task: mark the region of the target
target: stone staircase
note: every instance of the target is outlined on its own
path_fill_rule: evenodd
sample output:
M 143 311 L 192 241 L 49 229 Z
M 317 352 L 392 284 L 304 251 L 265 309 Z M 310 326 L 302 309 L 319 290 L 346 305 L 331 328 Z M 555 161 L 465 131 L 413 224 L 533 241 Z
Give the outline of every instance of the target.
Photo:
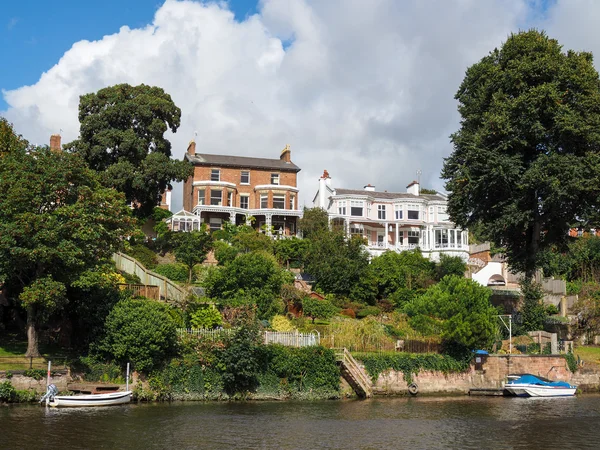
M 368 398 L 372 396 L 372 382 L 368 376 L 346 348 L 341 349 L 336 349 L 336 359 L 340 368 L 341 375 L 348 383 L 359 397 L 364 398 Z

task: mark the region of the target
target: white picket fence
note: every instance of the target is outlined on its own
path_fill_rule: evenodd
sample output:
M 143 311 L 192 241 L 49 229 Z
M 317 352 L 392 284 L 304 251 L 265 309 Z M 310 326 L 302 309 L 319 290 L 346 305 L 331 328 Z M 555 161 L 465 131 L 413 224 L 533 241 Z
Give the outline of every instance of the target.
M 265 331 L 262 333 L 264 344 L 277 344 L 294 347 L 303 347 L 320 345 L 320 334 L 317 332 L 305 333 L 301 333 L 297 331 L 285 332 L 277 332 Z M 232 335 L 236 329 L 187 329 L 181 328 L 176 331 L 181 335 L 187 334 L 201 337 L 201 338 L 213 341 L 219 341 Z

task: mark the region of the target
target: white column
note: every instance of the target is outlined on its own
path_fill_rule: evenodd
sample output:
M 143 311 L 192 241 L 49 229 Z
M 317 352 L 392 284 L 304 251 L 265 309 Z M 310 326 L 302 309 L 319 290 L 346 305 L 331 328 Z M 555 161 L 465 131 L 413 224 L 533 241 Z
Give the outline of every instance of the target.
M 265 214 L 266 232 L 267 235 L 270 236 L 272 235 L 271 230 L 272 218 L 272 214 Z
M 388 222 L 385 222 L 384 224 L 385 228 L 384 235 L 385 248 L 387 249 L 389 248 L 388 241 L 388 226 L 389 226 Z
M 396 248 L 398 247 L 399 243 L 399 225 L 397 221 L 395 224 L 395 242 Z
M 348 218 L 343 219 L 345 220 L 346 235 L 349 236 L 350 236 L 350 219 Z
M 236 223 L 236 213 L 232 212 L 230 214 L 230 220 L 231 224 L 235 225 Z

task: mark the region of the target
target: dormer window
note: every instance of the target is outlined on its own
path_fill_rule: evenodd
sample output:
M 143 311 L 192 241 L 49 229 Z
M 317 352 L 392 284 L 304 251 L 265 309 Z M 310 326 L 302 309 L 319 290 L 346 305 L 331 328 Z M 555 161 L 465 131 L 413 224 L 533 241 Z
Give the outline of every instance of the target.
M 240 183 L 244 185 L 246 185 L 250 184 L 250 172 L 248 171 L 241 171 L 241 178 Z
M 279 174 L 275 173 L 272 173 L 271 176 L 271 184 L 274 185 L 279 185 L 280 183 L 280 178 Z
M 220 170 L 218 169 L 212 169 L 211 172 L 211 181 L 214 181 L 219 182 L 220 180 Z

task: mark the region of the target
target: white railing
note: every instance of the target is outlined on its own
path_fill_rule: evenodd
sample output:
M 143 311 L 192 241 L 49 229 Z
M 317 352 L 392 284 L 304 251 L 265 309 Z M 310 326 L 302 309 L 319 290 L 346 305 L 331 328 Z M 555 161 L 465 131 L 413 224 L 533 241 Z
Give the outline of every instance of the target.
M 278 332 L 266 331 L 262 332 L 264 344 L 278 344 L 293 347 L 303 347 L 320 345 L 320 334 L 316 331 L 309 333 L 301 333 L 296 330 L 288 332 Z M 220 341 L 234 334 L 237 329 L 193 329 L 177 328 L 178 334 L 183 335 L 187 334 L 213 341 Z
M 277 344 L 294 347 L 299 347 L 316 346 L 320 344 L 320 335 L 317 331 L 310 333 L 301 333 L 297 331 L 285 332 L 276 332 L 264 331 L 264 344 Z

